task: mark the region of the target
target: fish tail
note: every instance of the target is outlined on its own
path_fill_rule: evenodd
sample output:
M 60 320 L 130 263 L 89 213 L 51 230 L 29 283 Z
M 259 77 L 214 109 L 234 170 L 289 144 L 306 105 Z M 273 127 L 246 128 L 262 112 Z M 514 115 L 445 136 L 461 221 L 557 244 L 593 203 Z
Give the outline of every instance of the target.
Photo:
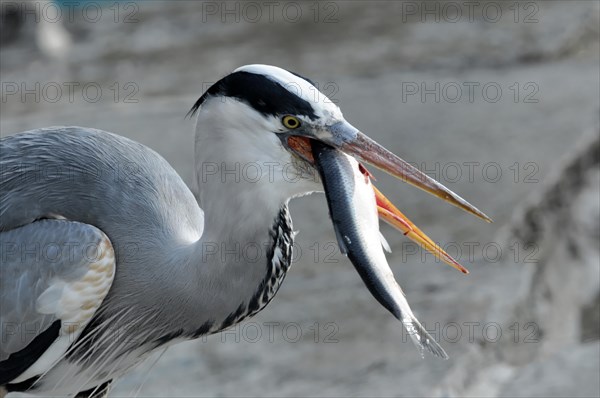
M 444 359 L 448 359 L 449 357 L 442 347 L 441 347 L 425 329 L 415 317 L 412 314 L 408 317 L 403 317 L 402 322 L 413 342 L 419 349 L 428 351 L 435 356 Z

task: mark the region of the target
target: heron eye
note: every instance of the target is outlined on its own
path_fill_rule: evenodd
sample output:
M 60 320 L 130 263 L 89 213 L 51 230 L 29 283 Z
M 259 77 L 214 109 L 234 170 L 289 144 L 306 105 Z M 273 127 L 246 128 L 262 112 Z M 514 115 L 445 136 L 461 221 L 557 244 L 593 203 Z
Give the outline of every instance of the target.
M 299 119 L 293 116 L 287 115 L 282 118 L 282 123 L 286 128 L 291 129 L 295 129 L 299 127 L 301 123 Z

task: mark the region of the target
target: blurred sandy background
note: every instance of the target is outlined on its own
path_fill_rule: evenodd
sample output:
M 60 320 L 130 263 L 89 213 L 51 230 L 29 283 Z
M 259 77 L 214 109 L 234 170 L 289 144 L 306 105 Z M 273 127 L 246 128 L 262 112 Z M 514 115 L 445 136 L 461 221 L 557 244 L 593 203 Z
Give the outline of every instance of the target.
M 183 116 L 208 86 L 238 66 L 251 63 L 275 64 L 311 78 L 340 106 L 346 118 L 382 144 L 459 193 L 495 219 L 491 226 L 389 177 L 377 174 L 378 186 L 423 229 L 472 271 L 466 277 L 422 254 L 401 235 L 383 227 L 394 253 L 389 260 L 417 316 L 443 345 L 451 357 L 447 362 L 419 356 L 400 324 L 373 300 L 349 262 L 338 254 L 323 195 L 300 199 L 291 204 L 295 227 L 299 230 L 297 259 L 276 299 L 259 315 L 227 333 L 170 348 L 154 366 L 144 365 L 116 384 L 111 396 L 426 396 L 600 396 L 599 153 L 599 1 L 555 1 L 401 2 L 354 1 L 292 2 L 201 2 L 197 1 L 73 2 L 58 18 L 52 4 L 3 1 L 0 58 L 2 90 L 0 129 L 2 135 L 50 125 L 79 125 L 109 130 L 137 140 L 160 152 L 189 183 L 192 175 L 193 122 Z

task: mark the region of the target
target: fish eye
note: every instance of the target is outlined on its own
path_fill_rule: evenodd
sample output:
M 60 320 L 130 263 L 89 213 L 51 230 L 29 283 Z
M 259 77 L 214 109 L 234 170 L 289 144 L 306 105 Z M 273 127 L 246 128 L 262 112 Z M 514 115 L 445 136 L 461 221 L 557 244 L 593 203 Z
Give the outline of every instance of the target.
M 358 167 L 359 171 L 366 177 L 371 177 L 371 175 L 369 171 L 360 163 L 359 162 Z
M 301 124 L 299 119 L 295 117 L 290 115 L 287 115 L 282 118 L 282 123 L 286 128 L 290 129 L 294 129 L 299 128 Z

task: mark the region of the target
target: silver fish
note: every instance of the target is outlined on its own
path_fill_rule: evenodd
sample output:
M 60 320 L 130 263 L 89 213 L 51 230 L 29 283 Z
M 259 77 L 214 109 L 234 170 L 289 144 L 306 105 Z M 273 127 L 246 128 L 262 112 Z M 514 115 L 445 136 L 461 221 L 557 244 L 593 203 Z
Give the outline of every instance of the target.
M 367 287 L 376 300 L 401 321 L 416 346 L 446 360 L 448 356 L 442 347 L 433 339 L 416 318 L 411 309 L 401 288 L 396 281 L 387 261 L 383 248 L 389 248 L 379 230 L 378 211 L 380 216 L 382 211 L 380 204 L 379 195 L 385 199 L 372 185 L 368 171 L 352 157 L 327 145 L 312 141 L 312 152 L 324 186 L 330 214 L 341 251 L 347 255 Z M 412 223 L 401 229 L 412 231 Z

